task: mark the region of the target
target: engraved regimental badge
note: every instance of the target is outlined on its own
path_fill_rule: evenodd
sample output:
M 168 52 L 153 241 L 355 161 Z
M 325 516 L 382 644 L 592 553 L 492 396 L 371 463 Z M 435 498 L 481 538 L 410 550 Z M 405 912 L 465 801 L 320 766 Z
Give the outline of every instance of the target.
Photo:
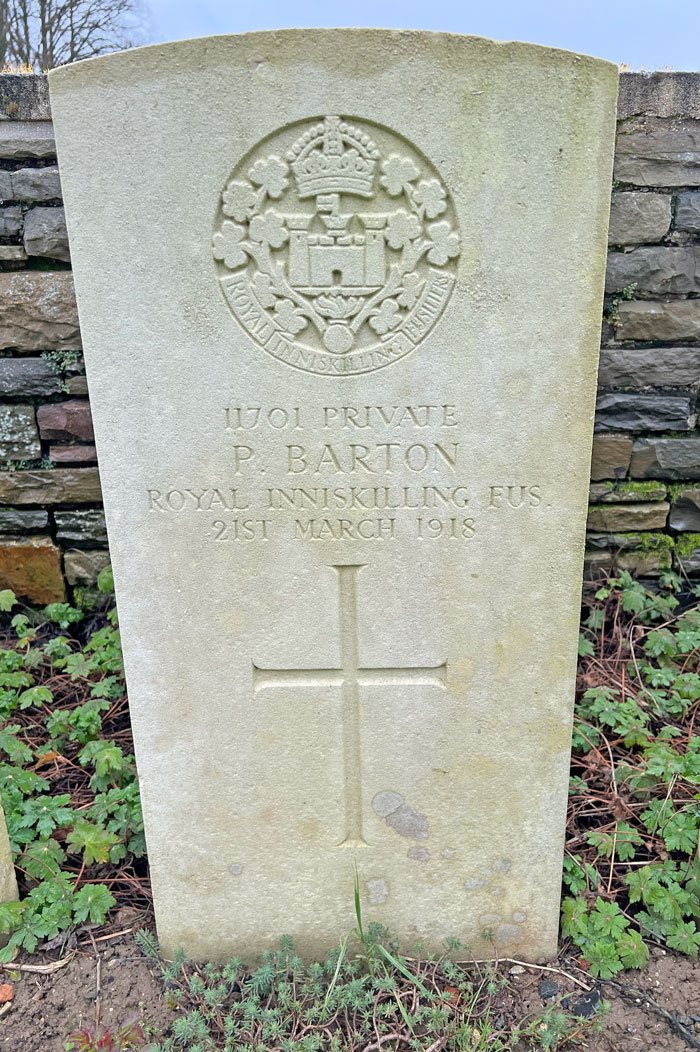
M 451 198 L 432 165 L 416 149 L 388 129 L 368 122 L 329 116 L 282 129 L 261 142 L 236 167 L 222 192 L 213 238 L 213 252 L 223 293 L 238 322 L 265 351 L 290 365 L 310 372 L 335 376 L 368 372 L 396 361 L 420 343 L 435 324 L 451 295 L 460 245 Z

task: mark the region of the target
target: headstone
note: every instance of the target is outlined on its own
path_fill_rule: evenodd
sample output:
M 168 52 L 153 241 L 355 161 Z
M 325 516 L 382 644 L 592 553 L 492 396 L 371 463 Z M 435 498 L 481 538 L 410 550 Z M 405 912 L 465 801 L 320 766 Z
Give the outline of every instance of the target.
M 323 953 L 352 926 L 356 866 L 367 920 L 383 922 L 407 945 L 458 936 L 479 956 L 547 957 L 556 945 L 583 549 L 618 71 L 611 64 L 563 51 L 449 35 L 366 30 L 292 30 L 182 42 L 117 54 L 51 72 L 50 87 L 123 639 L 159 934 L 164 947 L 202 958 L 260 951 L 289 931 L 303 955 Z
M 4 812 L 0 802 L 0 904 L 18 900 L 18 891 L 12 853 L 10 845 Z M 0 934 L 0 946 L 6 945 L 7 935 Z

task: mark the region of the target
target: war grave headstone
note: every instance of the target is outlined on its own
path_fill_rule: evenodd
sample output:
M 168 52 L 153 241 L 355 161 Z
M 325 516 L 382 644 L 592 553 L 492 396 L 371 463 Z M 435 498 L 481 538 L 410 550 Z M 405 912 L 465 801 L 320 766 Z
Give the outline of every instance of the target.
M 617 85 L 614 65 L 564 51 L 441 34 L 370 30 L 291 30 L 181 42 L 120 53 L 52 71 L 50 88 L 122 632 L 159 935 L 164 949 L 202 958 L 256 953 L 289 931 L 303 955 L 322 953 L 351 928 L 356 869 L 366 917 L 385 924 L 407 945 L 458 936 L 477 954 L 545 958 L 556 945 L 585 519 Z

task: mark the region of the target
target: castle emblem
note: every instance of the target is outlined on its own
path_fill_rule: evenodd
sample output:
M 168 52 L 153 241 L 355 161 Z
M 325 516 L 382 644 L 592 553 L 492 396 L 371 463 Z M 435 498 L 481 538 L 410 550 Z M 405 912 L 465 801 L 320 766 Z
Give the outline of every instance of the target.
M 237 166 L 222 193 L 213 238 L 213 252 L 223 293 L 235 317 L 259 345 L 275 357 L 303 370 L 331 376 L 369 372 L 401 358 L 426 337 L 442 312 L 453 290 L 455 265 L 461 249 L 452 202 L 438 174 L 418 151 L 384 127 L 329 115 L 323 119 L 283 129 L 263 141 Z

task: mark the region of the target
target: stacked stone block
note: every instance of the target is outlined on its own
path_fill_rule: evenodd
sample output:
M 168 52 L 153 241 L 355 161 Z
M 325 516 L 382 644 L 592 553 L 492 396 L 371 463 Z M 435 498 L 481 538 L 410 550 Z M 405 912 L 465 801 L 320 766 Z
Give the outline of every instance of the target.
M 622 74 L 621 78 L 618 133 L 609 235 L 609 251 L 592 474 L 587 563 L 591 572 L 617 565 L 649 576 L 672 567 L 688 575 L 700 574 L 700 434 L 697 409 L 700 384 L 700 74 Z
M 109 562 L 88 394 L 82 359 L 79 327 L 70 264 L 70 257 L 45 77 L 4 75 L 0 77 L 0 588 L 11 587 L 22 597 L 40 604 L 68 599 L 72 588 L 93 585 L 99 570 Z
M 608 263 L 586 558 L 589 575 L 618 566 L 651 577 L 673 567 L 690 576 L 700 576 L 700 433 L 697 410 L 700 387 L 700 73 L 621 74 L 617 152 L 611 206 Z M 107 544 L 65 222 L 45 77 L 0 75 L 0 587 L 10 587 L 29 600 L 46 603 L 69 597 L 73 588 L 91 585 L 108 559 Z

